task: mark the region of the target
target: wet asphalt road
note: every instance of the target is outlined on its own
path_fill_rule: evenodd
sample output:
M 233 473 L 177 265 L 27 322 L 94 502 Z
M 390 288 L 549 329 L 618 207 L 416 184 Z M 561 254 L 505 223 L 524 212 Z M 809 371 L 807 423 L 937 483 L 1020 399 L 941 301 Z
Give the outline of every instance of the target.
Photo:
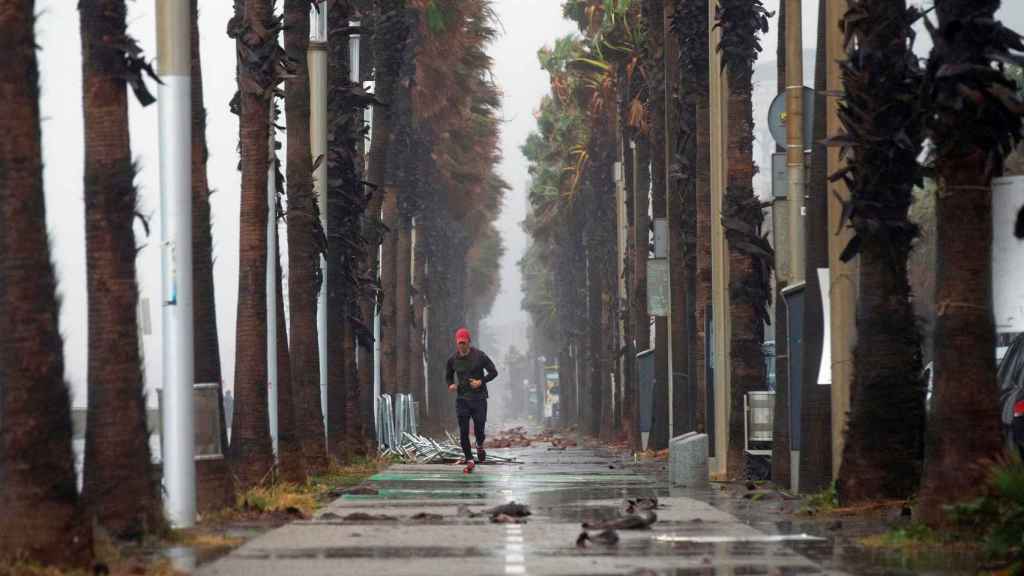
M 778 542 L 770 535 L 702 501 L 699 494 L 676 489 L 669 491 L 666 486 L 588 448 L 549 450 L 550 444 L 541 444 L 529 448 L 496 450 L 492 453 L 517 457 L 518 464 L 480 466 L 469 476 L 456 465 L 396 465 L 373 477 L 368 484 L 377 494 L 347 494 L 319 512 L 314 520 L 293 523 L 254 539 L 231 554 L 199 569 L 199 575 L 255 576 L 293 574 L 324 575 L 352 574 L 377 576 L 423 574 L 460 575 L 567 575 L 618 574 L 649 575 L 836 574 L 795 551 L 814 542 Z M 582 523 L 618 518 L 625 498 L 658 496 L 657 522 L 648 530 L 620 530 L 617 545 L 590 544 L 583 549 L 576 546 Z M 488 515 L 468 516 L 465 509 L 476 512 L 512 501 L 528 504 L 533 512 L 522 524 L 495 524 Z M 353 520 L 344 517 L 360 513 L 391 517 Z

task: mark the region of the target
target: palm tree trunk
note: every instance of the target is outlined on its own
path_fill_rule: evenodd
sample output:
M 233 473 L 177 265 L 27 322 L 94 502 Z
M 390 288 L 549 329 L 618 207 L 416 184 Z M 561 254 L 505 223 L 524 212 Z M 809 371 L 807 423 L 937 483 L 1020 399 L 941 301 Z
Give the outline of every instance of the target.
M 922 468 L 925 419 L 925 390 L 922 377 L 921 340 L 908 279 L 908 259 L 918 234 L 908 215 L 919 170 L 916 157 L 923 139 L 919 118 L 920 73 L 911 46 L 902 40 L 910 33 L 907 2 L 875 1 L 862 4 L 865 19 L 845 28 L 852 48 L 849 68 L 843 74 L 849 95 L 842 109 L 858 105 L 858 111 L 887 118 L 883 123 L 847 127 L 847 132 L 855 136 L 850 171 L 852 219 L 861 248 L 857 326 L 858 339 L 854 353 L 854 378 L 851 393 L 851 408 L 837 490 L 843 504 L 909 497 L 917 490 Z M 876 221 L 893 228 L 877 231 Z
M 264 31 L 273 28 L 272 2 L 268 0 L 245 0 L 241 10 L 229 24 L 229 35 L 237 40 L 239 69 L 242 185 L 242 199 L 240 215 L 239 282 L 236 341 L 235 399 L 230 453 L 233 471 L 243 491 L 263 481 L 274 466 L 269 429 L 267 398 L 268 374 L 266 348 L 266 299 L 267 207 L 269 152 L 269 98 L 267 91 L 274 83 L 271 60 L 276 53 L 266 47 L 276 39 Z
M 83 101 L 85 140 L 85 216 L 89 327 L 88 409 L 83 494 L 83 500 L 88 514 L 116 536 L 135 536 L 163 528 L 162 509 L 149 448 L 137 321 L 138 292 L 136 282 L 134 222 L 137 200 L 129 137 L 125 53 L 112 44 L 113 38 L 124 38 L 126 29 L 124 0 L 83 1 L 79 4 L 83 61 Z
M 395 279 L 395 356 L 397 389 L 404 393 L 412 393 L 413 389 L 410 380 L 410 333 L 411 311 L 409 295 L 411 283 L 411 220 L 407 217 L 400 216 L 396 240 Z
M 381 302 L 381 352 L 380 377 L 382 393 L 396 394 L 400 391 L 397 379 L 397 338 L 396 281 L 397 265 L 396 261 L 398 238 L 398 213 L 397 188 L 387 186 L 384 191 L 383 206 L 383 224 L 387 230 L 383 237 L 380 260 L 381 270 L 380 274 Z
M 729 246 L 729 288 L 731 324 L 730 347 L 730 377 L 729 446 L 726 458 L 727 476 L 732 480 L 746 477 L 746 456 L 744 450 L 744 399 L 749 391 L 763 388 L 765 382 L 762 346 L 767 303 L 770 299 L 769 277 L 771 266 L 771 248 L 761 234 L 763 215 L 761 203 L 754 194 L 752 182 L 755 171 L 752 155 L 753 133 L 752 102 L 752 84 L 753 62 L 757 52 L 746 47 L 751 33 L 755 36 L 761 30 L 757 23 L 763 10 L 758 0 L 734 0 L 722 8 L 720 23 L 723 29 L 722 46 L 744 47 L 733 51 L 724 50 L 730 91 L 728 102 L 729 131 L 727 136 L 728 172 L 727 188 L 722 217 Z
M 416 221 L 416 237 L 413 260 L 412 319 L 409 334 L 409 372 L 410 388 L 415 397 L 423 401 L 421 405 L 426 406 L 427 393 L 424 370 L 424 314 L 426 295 L 425 287 L 426 275 L 426 249 L 423 232 L 422 217 L 418 217 Z
M 1012 34 L 995 19 L 1000 1 L 939 0 L 934 4 L 938 17 L 938 32 L 928 68 L 926 88 L 930 136 L 936 146 L 939 187 L 937 207 L 937 269 L 934 393 L 925 460 L 924 480 L 917 512 L 924 521 L 934 525 L 947 521 L 942 505 L 971 500 L 985 490 L 988 471 L 981 464 L 997 457 L 1002 451 L 998 393 L 995 376 L 991 262 L 992 236 L 992 179 L 1002 174 L 1004 156 L 1020 141 L 1021 117 L 1019 110 L 1012 111 L 994 95 L 996 88 L 1010 88 L 979 70 L 991 70 L 995 55 L 1006 55 Z M 955 68 L 968 68 L 974 72 L 946 73 Z
M 294 336 L 289 338 L 285 317 L 281 260 L 279 251 L 275 254 L 277 293 L 275 318 L 277 329 L 277 369 L 278 433 L 277 444 L 278 476 L 282 481 L 299 485 L 305 484 L 307 478 L 306 469 L 302 447 L 301 436 L 298 424 L 302 413 L 298 405 L 289 347 L 289 342 L 294 342 Z
M 696 381 L 694 399 L 697 408 L 695 422 L 696 432 L 707 432 L 708 411 L 712 409 L 708 404 L 708 387 L 707 372 L 708 352 L 706 343 L 711 299 L 711 197 L 710 174 L 710 98 L 708 62 L 708 42 L 698 40 L 691 50 L 683 51 L 691 60 L 689 67 L 693 73 L 691 80 L 694 84 L 696 113 L 695 130 L 696 147 L 695 168 L 695 251 L 696 265 L 694 317 L 696 342 L 694 360 Z M 707 0 L 687 0 L 685 7 L 687 14 L 693 13 L 694 31 L 696 39 L 708 37 Z
M 234 487 L 226 456 L 228 448 L 226 417 L 223 394 L 223 381 L 220 361 L 213 274 L 211 212 L 209 199 L 210 193 L 207 175 L 208 150 L 206 143 L 206 121 L 198 23 L 198 0 L 190 0 L 191 54 L 191 119 L 192 123 L 191 144 L 192 233 L 194 329 L 193 333 L 194 377 L 196 382 L 217 383 L 220 424 L 220 446 L 225 458 L 197 460 L 196 465 L 197 489 L 197 507 L 200 512 L 224 509 L 234 503 Z
M 0 0 L 0 48 L 5 57 L 0 61 L 0 92 L 6 107 L 0 118 L 0 129 L 5 136 L 0 145 L 0 273 L 0 375 L 4 379 L 0 392 L 0 506 L 4 512 L 4 528 L 0 533 L 0 557 L 20 556 L 32 561 L 58 565 L 86 565 L 91 557 L 91 532 L 79 514 L 73 454 L 69 391 L 64 381 L 63 342 L 60 335 L 54 271 L 50 261 L 43 187 L 37 60 L 34 32 L 35 6 L 33 0 Z
M 284 7 L 285 22 L 284 45 L 292 70 L 285 82 L 285 108 L 287 131 L 288 258 L 289 264 L 290 354 L 294 367 L 291 373 L 297 417 L 297 438 L 301 444 L 305 463 L 313 474 L 325 470 L 327 463 L 325 450 L 319 376 L 320 370 L 317 317 L 317 297 L 320 287 L 321 231 L 313 184 L 313 164 L 310 135 L 310 84 L 307 57 L 309 42 L 311 4 L 309 0 L 286 0 Z

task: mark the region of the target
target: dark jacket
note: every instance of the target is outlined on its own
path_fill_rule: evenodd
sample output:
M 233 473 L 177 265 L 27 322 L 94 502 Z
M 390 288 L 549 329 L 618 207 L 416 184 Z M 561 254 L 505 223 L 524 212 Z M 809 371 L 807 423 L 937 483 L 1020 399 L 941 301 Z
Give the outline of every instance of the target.
M 455 354 L 448 359 L 446 367 L 446 383 L 450 385 L 457 382 L 458 398 L 483 399 L 488 398 L 487 383 L 497 378 L 498 372 L 492 360 L 483 352 L 473 347 L 466 356 L 462 357 Z M 481 387 L 474 390 L 469 384 L 469 379 L 479 379 L 483 383 Z

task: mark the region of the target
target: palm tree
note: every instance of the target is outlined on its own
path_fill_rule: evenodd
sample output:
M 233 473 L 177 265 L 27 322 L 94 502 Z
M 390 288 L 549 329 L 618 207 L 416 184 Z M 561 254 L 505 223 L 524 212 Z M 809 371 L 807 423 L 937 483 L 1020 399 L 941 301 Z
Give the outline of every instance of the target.
M 935 44 L 927 68 L 924 94 L 928 120 L 927 133 L 933 143 L 939 186 L 937 213 L 937 307 L 934 394 L 918 513 L 924 521 L 937 525 L 946 519 L 942 505 L 972 498 L 983 489 L 986 470 L 979 463 L 996 457 L 1002 449 L 994 359 L 994 334 L 990 259 L 977 256 L 991 253 L 991 180 L 1002 173 L 1004 159 L 1021 138 L 1021 105 L 1016 96 L 1017 86 L 1005 76 L 1003 62 L 1013 61 L 1012 51 L 1024 50 L 1021 36 L 1003 26 L 994 16 L 1000 5 L 999 0 L 936 0 L 938 27 L 933 33 Z
M 768 13 L 759 0 L 719 0 L 718 23 L 722 30 L 722 40 L 718 48 L 722 53 L 729 84 L 728 178 L 722 217 L 729 246 L 729 253 L 731 333 L 730 337 L 731 403 L 729 423 L 729 450 L 727 456 L 727 475 L 735 480 L 745 475 L 743 399 L 748 392 L 762 386 L 765 380 L 762 347 L 764 324 L 768 318 L 767 305 L 770 301 L 770 273 L 773 263 L 772 249 L 760 230 L 763 219 L 762 205 L 753 192 L 752 181 L 755 171 L 752 155 L 753 132 L 752 101 L 752 82 L 753 64 L 761 48 L 758 34 L 768 31 Z
M 320 257 L 325 247 L 322 242 L 323 234 L 313 188 L 313 162 L 310 145 L 310 92 L 307 60 L 310 26 L 311 0 L 287 0 L 284 6 L 285 22 L 284 43 L 290 74 L 285 83 L 285 93 L 287 132 L 288 248 L 289 264 L 290 353 L 294 368 L 291 373 L 298 418 L 299 436 L 306 465 L 314 473 L 326 470 L 327 460 L 323 419 L 321 418 L 317 321 L 317 296 L 321 283 Z
M 370 204 L 370 214 L 372 218 L 381 217 L 385 232 L 378 237 L 377 232 L 381 229 L 367 231 L 370 238 L 383 244 L 383 255 L 380 261 L 380 286 L 384 293 L 381 302 L 381 382 L 382 392 L 394 392 L 394 281 L 394 251 L 393 234 L 397 205 L 394 189 L 388 187 L 387 175 L 389 146 L 394 123 L 394 103 L 401 89 L 398 80 L 404 59 L 404 47 L 410 32 L 407 20 L 405 0 L 374 0 L 375 30 L 373 46 L 376 94 L 382 104 L 375 105 L 373 114 L 374 122 L 367 178 L 376 188 L 380 203 Z M 371 247 L 370 252 L 376 254 L 377 250 Z M 379 210 L 383 210 L 383 215 L 379 217 Z
M 267 196 L 268 189 L 270 99 L 276 82 L 276 70 L 280 57 L 276 39 L 279 24 L 273 13 L 271 0 L 245 0 L 236 5 L 236 14 L 229 23 L 228 35 L 236 40 L 239 72 L 242 187 L 240 222 L 239 288 L 236 345 L 235 400 L 230 455 L 239 489 L 245 490 L 263 481 L 274 466 L 268 420 L 267 392 L 268 378 L 266 347 L 266 310 Z
M 83 494 L 86 512 L 115 535 L 137 537 L 148 531 L 162 529 L 162 506 L 150 454 L 136 313 L 138 298 L 135 261 L 136 246 L 133 228 L 137 203 L 128 126 L 127 80 L 133 73 L 132 65 L 145 65 L 126 31 L 124 0 L 84 0 L 79 3 L 83 65 L 83 102 L 85 139 L 85 217 L 89 326 L 88 407 Z M 145 92 L 140 99 L 145 106 L 153 101 Z M 134 67 L 136 79 L 141 83 L 140 70 Z
M 206 111 L 204 106 L 203 87 L 198 21 L 198 0 L 190 0 L 191 56 L 192 172 L 191 176 L 192 208 L 194 333 L 194 374 L 196 382 L 215 382 L 218 386 L 218 401 L 220 421 L 220 443 L 222 459 L 205 459 L 196 461 L 197 489 L 197 506 L 200 511 L 223 509 L 234 502 L 234 488 L 226 457 L 228 448 L 226 420 L 223 398 L 223 386 L 217 327 L 213 275 L 212 240 L 209 197 L 211 193 L 207 180 Z
M 366 246 L 371 243 L 364 235 L 369 199 L 362 181 L 360 143 L 364 135 L 362 118 L 364 109 L 375 101 L 350 81 L 348 21 L 352 14 L 348 5 L 337 2 L 328 13 L 328 130 L 330 145 L 327 158 L 328 230 L 328 284 L 327 307 L 330 320 L 328 327 L 328 400 L 329 446 L 333 455 L 340 458 L 368 453 L 371 425 L 368 402 L 372 393 L 373 375 L 372 356 L 366 351 L 372 348 L 372 306 L 365 306 L 364 294 L 373 294 L 371 274 L 367 267 L 368 253 L 377 251 Z M 357 345 L 362 352 L 357 369 Z
M 0 505 L 4 511 L 4 528 L 0 533 L 0 557 L 23 556 L 36 561 L 59 565 L 86 563 L 91 555 L 91 532 L 79 514 L 73 453 L 69 393 L 64 379 L 63 342 L 59 332 L 55 274 L 50 261 L 44 204 L 37 62 L 34 32 L 35 5 L 32 0 L 0 0 L 0 48 L 5 56 L 0 62 L 0 93 L 7 108 L 0 117 L 0 128 L 5 136 L 0 146 L 0 273 L 0 375 L 4 376 L 0 409 Z
M 921 375 L 921 339 L 913 307 L 908 276 L 908 259 L 919 228 L 908 220 L 914 187 L 922 183 L 922 172 L 916 160 L 923 140 L 919 95 L 923 76 L 912 49 L 912 26 L 920 14 L 903 1 L 879 0 L 853 0 L 843 21 L 849 53 L 842 72 L 846 95 L 839 111 L 845 128 L 850 165 L 843 176 L 852 194 L 849 221 L 856 233 L 842 256 L 847 260 L 859 254 L 861 267 L 852 403 L 837 490 L 843 503 L 908 497 L 917 489 L 922 467 L 925 416 L 924 385 Z M 861 118 L 876 118 L 876 122 L 862 122 Z
M 277 330 L 277 379 L 278 421 L 277 434 L 278 478 L 285 482 L 301 485 L 307 481 L 307 469 L 302 446 L 299 422 L 302 413 L 298 405 L 298 396 L 295 392 L 294 375 L 292 368 L 289 342 L 294 342 L 294 338 L 289 338 L 285 316 L 280 255 L 279 249 L 275 256 L 277 292 L 275 318 Z M 317 385 L 317 399 L 319 400 L 319 386 Z

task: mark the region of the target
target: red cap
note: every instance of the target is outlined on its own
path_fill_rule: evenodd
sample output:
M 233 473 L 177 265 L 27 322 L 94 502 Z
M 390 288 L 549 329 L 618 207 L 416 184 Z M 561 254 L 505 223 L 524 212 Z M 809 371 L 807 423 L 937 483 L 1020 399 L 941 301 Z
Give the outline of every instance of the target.
M 461 328 L 456 331 L 455 336 L 456 343 L 465 342 L 470 342 L 471 338 L 469 330 L 465 328 Z

